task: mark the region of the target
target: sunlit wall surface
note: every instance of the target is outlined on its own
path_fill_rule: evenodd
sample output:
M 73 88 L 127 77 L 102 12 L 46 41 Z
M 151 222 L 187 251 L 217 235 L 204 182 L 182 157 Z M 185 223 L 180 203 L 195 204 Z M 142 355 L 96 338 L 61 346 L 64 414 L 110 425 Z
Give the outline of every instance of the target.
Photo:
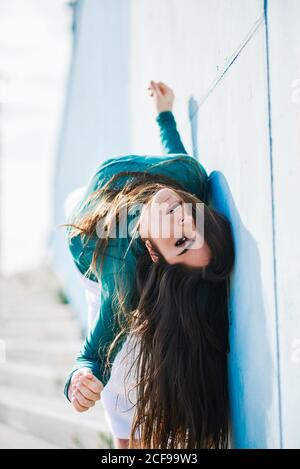
M 149 80 L 163 81 L 172 86 L 176 94 L 174 113 L 184 142 L 189 152 L 199 157 L 211 176 L 213 205 L 224 212 L 232 221 L 234 227 L 237 261 L 232 277 L 229 302 L 231 322 L 229 367 L 232 414 L 232 446 L 238 448 L 279 448 L 300 447 L 300 438 L 297 426 L 300 416 L 298 401 L 300 389 L 300 273 L 299 222 L 298 211 L 300 166 L 299 157 L 300 45 L 298 24 L 300 5 L 297 0 L 251 0 L 226 2 L 222 0 L 154 1 L 140 0 L 112 2 L 108 1 L 87 0 L 78 2 L 77 30 L 56 171 L 55 224 L 64 221 L 63 201 L 71 191 L 86 183 L 96 165 L 109 156 L 128 153 L 147 154 L 160 154 L 161 150 L 154 111 L 147 92 Z M 54 263 L 83 322 L 85 317 L 79 293 L 78 280 L 62 234 L 56 233 L 53 240 Z

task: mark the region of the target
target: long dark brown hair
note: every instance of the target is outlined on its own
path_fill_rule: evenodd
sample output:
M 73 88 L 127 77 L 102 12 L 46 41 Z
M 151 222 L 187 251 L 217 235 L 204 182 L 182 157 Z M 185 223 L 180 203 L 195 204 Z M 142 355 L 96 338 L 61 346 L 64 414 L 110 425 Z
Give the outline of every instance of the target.
M 129 449 L 137 446 L 136 431 L 139 435 L 138 447 L 162 449 L 183 448 L 227 448 L 230 425 L 227 373 L 227 354 L 229 350 L 228 292 L 230 275 L 234 262 L 234 246 L 231 222 L 222 214 L 204 203 L 204 237 L 211 250 L 212 255 L 209 265 L 204 267 L 192 267 L 181 263 L 169 265 L 155 244 L 158 261 L 153 262 L 147 250 L 137 258 L 135 285 L 130 292 L 115 278 L 116 290 L 112 303 L 116 309 L 116 319 L 119 330 L 108 351 L 106 367 L 111 368 L 111 356 L 130 331 L 137 339 L 134 344 L 139 347 L 134 364 L 137 380 L 135 385 L 137 398 L 129 443 Z M 83 204 L 71 223 L 67 224 L 71 229 L 68 236 L 82 235 L 86 240 L 95 235 L 98 221 L 104 221 L 107 237 L 97 242 L 89 271 L 101 279 L 101 267 L 104 259 L 113 217 L 118 217 L 124 204 L 130 207 L 137 203 L 149 203 L 156 192 L 163 187 L 171 187 L 186 202 L 191 202 L 194 216 L 201 200 L 184 189 L 180 183 L 162 174 L 123 171 L 112 176 L 106 184 L 93 192 Z M 119 189 L 116 183 L 124 176 L 133 176 Z M 137 221 L 134 237 L 138 231 L 139 225 Z

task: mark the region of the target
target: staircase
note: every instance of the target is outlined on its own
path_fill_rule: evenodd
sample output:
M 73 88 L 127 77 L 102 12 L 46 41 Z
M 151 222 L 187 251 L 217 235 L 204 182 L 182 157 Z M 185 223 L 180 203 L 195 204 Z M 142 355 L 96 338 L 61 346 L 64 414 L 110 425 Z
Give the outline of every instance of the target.
M 81 335 L 79 325 L 72 315 L 69 306 L 59 301 L 59 285 L 54 275 L 47 266 L 41 266 L 36 270 L 8 277 L 0 277 L 0 448 L 52 449 L 67 448 L 113 448 L 113 439 L 105 419 L 101 399 L 89 411 L 82 413 L 77 412 L 66 398 L 63 392 L 66 379 L 74 364 L 84 339 Z

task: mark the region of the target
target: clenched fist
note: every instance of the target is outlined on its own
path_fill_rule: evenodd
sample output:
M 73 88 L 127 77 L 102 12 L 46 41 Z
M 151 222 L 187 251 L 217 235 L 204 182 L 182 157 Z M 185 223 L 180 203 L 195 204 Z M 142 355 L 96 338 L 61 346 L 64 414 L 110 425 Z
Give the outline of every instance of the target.
M 148 88 L 150 96 L 154 97 L 156 109 L 158 114 L 164 111 L 172 111 L 173 104 L 175 96 L 173 90 L 164 83 L 162 82 L 157 82 L 151 81 Z
M 96 401 L 100 400 L 100 394 L 103 388 L 103 385 L 100 380 L 94 376 L 89 368 L 84 367 L 74 372 L 69 386 L 68 395 L 71 402 L 73 406 L 78 412 L 82 412 L 86 411 L 91 407 L 95 405 Z

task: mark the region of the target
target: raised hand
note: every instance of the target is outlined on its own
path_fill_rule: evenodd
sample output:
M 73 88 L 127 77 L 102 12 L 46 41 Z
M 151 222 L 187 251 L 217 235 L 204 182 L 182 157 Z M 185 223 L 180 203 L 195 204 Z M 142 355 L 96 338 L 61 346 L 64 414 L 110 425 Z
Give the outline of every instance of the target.
M 174 101 L 175 97 L 173 90 L 164 83 L 160 81 L 161 82 L 155 82 L 151 80 L 148 88 L 149 92 L 149 96 L 154 98 L 155 106 L 158 114 L 164 111 L 172 111 Z

